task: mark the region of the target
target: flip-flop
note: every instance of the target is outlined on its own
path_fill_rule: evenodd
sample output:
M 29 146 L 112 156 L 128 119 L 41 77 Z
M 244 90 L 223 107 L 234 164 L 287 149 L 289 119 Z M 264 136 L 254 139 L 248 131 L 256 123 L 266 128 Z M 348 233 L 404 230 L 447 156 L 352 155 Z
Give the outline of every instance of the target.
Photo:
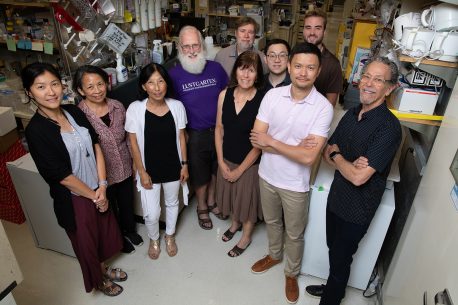
M 242 225 L 240 225 L 238 229 L 234 232 L 230 231 L 230 228 L 223 233 L 222 241 L 225 242 L 227 242 L 231 240 L 236 233 L 237 231 L 241 231 L 242 229 Z
M 128 277 L 127 273 L 120 268 L 114 268 L 110 266 L 107 266 L 106 268 L 105 277 L 111 281 L 116 282 L 121 282 L 126 281 Z M 122 277 L 121 276 L 123 272 L 125 275 L 126 276 Z M 113 274 L 114 271 L 114 276 Z
M 112 297 L 117 296 L 123 292 L 123 287 L 109 280 L 108 279 L 109 283 L 103 281 L 102 285 L 98 287 L 98 291 L 99 290 L 106 295 Z M 114 290 L 118 287 L 118 291 Z

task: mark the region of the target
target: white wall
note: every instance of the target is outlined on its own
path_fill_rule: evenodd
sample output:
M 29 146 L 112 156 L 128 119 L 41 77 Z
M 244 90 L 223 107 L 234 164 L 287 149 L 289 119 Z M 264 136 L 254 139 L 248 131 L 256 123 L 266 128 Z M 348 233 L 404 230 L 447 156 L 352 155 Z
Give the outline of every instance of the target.
M 458 147 L 458 82 L 456 82 L 454 90 L 448 104 L 444 119 L 437 135 L 426 169 L 415 198 L 403 232 L 387 274 L 383 288 L 383 295 L 384 305 L 421 305 L 423 294 L 426 290 L 429 297 L 428 304 L 434 304 L 433 299 L 434 295 L 445 288 L 449 289 L 454 304 L 458 304 L 458 214 L 449 195 L 455 182 L 449 170 L 450 165 Z

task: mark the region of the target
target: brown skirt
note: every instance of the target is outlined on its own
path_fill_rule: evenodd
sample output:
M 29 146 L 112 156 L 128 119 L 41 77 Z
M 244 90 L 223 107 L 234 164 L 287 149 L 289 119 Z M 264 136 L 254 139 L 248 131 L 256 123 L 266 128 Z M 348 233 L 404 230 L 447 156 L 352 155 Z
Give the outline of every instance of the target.
M 224 216 L 232 215 L 232 219 L 237 222 L 244 222 L 249 221 L 253 223 L 263 219 L 262 208 L 261 209 L 259 187 L 258 164 L 255 164 L 246 170 L 236 182 L 232 183 L 224 179 L 220 171 L 218 169 L 216 187 L 216 201 Z M 226 163 L 231 170 L 237 168 L 237 164 L 225 160 Z

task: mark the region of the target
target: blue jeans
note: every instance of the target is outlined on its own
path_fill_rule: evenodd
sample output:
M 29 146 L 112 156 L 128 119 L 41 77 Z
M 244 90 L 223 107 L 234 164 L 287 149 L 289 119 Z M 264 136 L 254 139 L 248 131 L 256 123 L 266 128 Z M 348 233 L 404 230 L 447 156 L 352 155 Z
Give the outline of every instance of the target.
M 366 233 L 369 225 L 358 225 L 344 220 L 328 210 L 326 212 L 326 227 L 327 243 L 329 251 L 330 273 L 323 294 L 321 298 L 320 305 L 339 305 L 344 296 L 350 273 L 350 268 L 353 260 L 353 256 L 357 251 L 359 243 Z

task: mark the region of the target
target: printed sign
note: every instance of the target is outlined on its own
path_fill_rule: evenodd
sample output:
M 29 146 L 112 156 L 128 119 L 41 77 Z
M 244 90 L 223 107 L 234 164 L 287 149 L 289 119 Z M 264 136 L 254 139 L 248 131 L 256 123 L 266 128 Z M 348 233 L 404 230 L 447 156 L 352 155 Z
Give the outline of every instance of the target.
M 100 38 L 101 41 L 107 45 L 114 51 L 118 53 L 122 54 L 129 45 L 131 43 L 132 39 L 128 34 L 123 31 L 117 26 L 111 22 L 108 26 L 103 33 Z

